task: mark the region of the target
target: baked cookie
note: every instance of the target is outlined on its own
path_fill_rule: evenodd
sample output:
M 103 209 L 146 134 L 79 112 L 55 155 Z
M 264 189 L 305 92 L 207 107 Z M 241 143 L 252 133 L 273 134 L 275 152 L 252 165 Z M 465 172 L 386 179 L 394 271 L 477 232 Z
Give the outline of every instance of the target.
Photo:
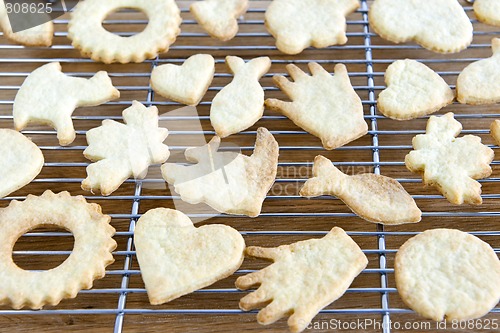
M 264 92 L 259 83 L 259 79 L 270 69 L 271 61 L 268 57 L 261 57 L 253 59 L 245 63 L 243 59 L 233 56 L 226 56 L 226 63 L 234 75 L 232 82 L 223 88 L 213 99 L 210 111 L 210 117 L 211 123 L 219 137 L 223 138 L 246 129 L 254 124 L 262 117 L 264 109 Z
M 28 195 L 25 201 L 12 201 L 7 208 L 0 209 L 0 282 L 2 286 L 0 290 L 0 304 L 5 304 L 11 306 L 15 309 L 26 307 L 33 309 L 40 309 L 45 305 L 57 305 L 63 298 L 75 298 L 80 290 L 91 288 L 94 280 L 105 276 L 105 267 L 114 262 L 112 254 L 117 245 L 113 238 L 115 230 L 110 224 L 111 217 L 102 214 L 100 205 L 90 204 L 81 196 L 72 197 L 67 191 L 56 194 L 50 191 L 46 191 L 40 196 Z M 12 261 L 12 251 L 15 244 L 20 237 L 27 232 L 45 225 L 54 225 L 71 232 L 74 237 L 74 247 L 68 258 L 60 265 L 52 269 L 41 271 L 30 271 L 22 269 Z
M 154 68 L 151 75 L 151 86 L 154 91 L 162 96 L 184 104 L 193 106 L 198 105 L 210 85 L 214 76 L 215 68 L 215 60 L 211 55 L 205 54 L 198 54 L 190 57 L 180 66 L 169 64 L 162 65 Z
M 60 145 L 65 146 L 71 144 L 76 136 L 71 116 L 75 108 L 85 106 L 96 106 L 120 97 L 120 92 L 114 88 L 106 71 L 100 71 L 89 79 L 70 77 L 61 72 L 61 66 L 57 61 L 42 66 L 31 73 L 26 79 L 19 90 L 14 101 L 13 111 L 14 123 L 16 130 L 21 131 L 30 123 L 41 124 L 47 124 L 55 128 Z
M 361 100 L 354 90 L 350 82 L 346 67 L 342 64 L 337 64 L 334 69 L 335 75 L 331 75 L 317 63 L 310 63 L 309 68 L 312 74 L 310 77 L 296 66 L 292 64 L 287 65 L 287 69 L 294 81 L 290 82 L 285 77 L 278 75 L 273 78 L 278 87 L 289 96 L 292 102 L 287 102 L 275 99 L 267 99 L 265 105 L 271 110 L 280 112 L 289 118 L 298 126 L 321 139 L 323 146 L 329 150 L 337 148 L 359 138 L 367 133 L 368 126 L 363 117 L 363 108 Z
M 491 125 L 490 128 L 491 135 L 495 141 L 496 145 L 500 145 L 500 120 L 494 120 Z
M 190 9 L 198 23 L 213 37 L 223 41 L 227 41 L 235 37 L 238 31 L 238 25 L 237 18 L 246 13 L 248 6 L 248 0 L 205 0 L 203 1 L 197 1 L 190 5 Z
M 43 24 L 24 30 L 16 32 L 13 32 L 9 19 L 8 13 L 5 5 L 4 0 L 0 0 L 0 28 L 3 32 L 6 38 L 16 43 L 28 46 L 43 46 L 47 47 L 52 45 L 54 30 L 53 22 L 49 21 Z M 11 4 L 16 2 L 11 2 Z
M 0 183 L 0 198 L 4 197 L 30 183 L 40 172 L 44 163 L 44 157 L 40 149 L 30 140 L 19 132 L 8 129 L 0 129 L 0 156 L 2 156 L 0 163 L 0 173 L 2 176 L 2 180 Z
M 406 167 L 413 172 L 422 174 L 425 185 L 436 186 L 441 193 L 453 204 L 482 204 L 481 184 L 475 180 L 488 177 L 492 171 L 490 165 L 494 157 L 494 151 L 481 143 L 481 138 L 473 135 L 467 135 L 457 138 L 462 129 L 462 125 L 454 119 L 454 114 L 450 112 L 441 117 L 431 116 L 427 124 L 426 133 L 415 136 L 412 142 L 414 150 L 409 153 L 405 158 Z
M 254 218 L 260 214 L 262 204 L 268 191 L 274 183 L 277 171 L 279 148 L 278 144 L 270 132 L 264 128 L 258 128 L 257 137 L 253 154 L 249 157 L 242 154 L 230 151 L 219 152 L 220 138 L 216 136 L 205 146 L 186 149 L 185 156 L 187 161 L 196 164 L 185 166 L 172 163 L 167 163 L 162 166 L 162 176 L 169 184 L 173 184 L 176 192 L 180 194 L 181 199 L 191 204 L 205 203 L 221 213 L 247 215 Z
M 346 30 L 346 16 L 359 8 L 360 4 L 358 0 L 312 0 L 308 1 L 298 0 L 275 0 L 271 2 L 265 14 L 265 24 L 270 33 L 276 38 L 276 46 L 282 52 L 288 54 L 297 54 L 302 52 L 306 48 L 312 46 L 318 48 L 324 48 L 333 45 L 341 45 L 347 43 Z
M 372 29 L 383 38 L 395 43 L 402 43 L 412 40 L 425 48 L 435 52 L 444 53 L 455 53 L 465 49 L 471 44 L 473 36 L 473 26 L 463 8 L 457 0 L 436 0 L 428 3 L 412 0 L 375 0 L 369 9 L 369 22 Z
M 385 80 L 387 88 L 379 94 L 377 105 L 380 112 L 390 118 L 398 120 L 406 120 L 415 118 L 433 113 L 452 103 L 454 99 L 454 93 L 448 85 L 440 76 L 427 66 L 415 60 L 406 59 L 396 61 L 389 66 L 385 74 Z
M 457 92 L 457 98 L 460 103 L 476 105 L 485 104 L 492 104 L 500 102 L 500 38 L 494 38 L 492 41 L 493 56 L 489 58 L 480 60 L 469 65 L 458 76 L 456 88 Z
M 480 21 L 491 25 L 500 26 L 500 0 L 475 0 L 473 7 L 475 14 Z
M 71 18 L 68 25 L 68 37 L 72 40 L 72 44 L 75 48 L 80 50 L 83 56 L 88 57 L 95 61 L 106 63 L 128 63 L 133 62 L 140 63 L 147 59 L 153 59 L 161 53 L 168 51 L 171 44 L 175 42 L 177 36 L 180 32 L 181 17 L 179 9 L 174 0 L 149 0 L 145 1 L 135 0 L 87 0 L 78 2 L 71 14 Z M 148 16 L 149 20 L 147 27 L 141 32 L 129 37 L 123 37 L 108 31 L 103 27 L 102 23 L 109 14 L 123 8 L 135 9 L 142 12 Z
M 102 126 L 89 130 L 86 135 L 88 146 L 83 152 L 86 158 L 94 162 L 86 168 L 87 176 L 82 183 L 82 189 L 93 192 L 99 191 L 106 196 L 113 192 L 127 179 L 132 176 L 136 179 L 142 179 L 146 177 L 149 165 L 163 163 L 168 159 L 170 154 L 168 146 L 163 143 L 168 135 L 168 129 L 160 128 L 158 122 L 158 109 L 154 106 L 147 108 L 139 102 L 133 101 L 132 106 L 123 111 L 124 124 L 108 119 L 103 121 Z
M 134 234 L 134 243 L 143 281 L 144 281 L 148 295 L 151 304 L 156 305 L 162 304 L 207 286 L 230 275 L 240 267 L 243 261 L 245 245 L 244 239 L 237 230 L 225 225 L 213 224 L 195 228 L 190 218 L 179 211 L 165 208 L 157 208 L 147 212 L 138 220 Z
M 403 301 L 412 309 L 424 317 L 438 321 L 456 321 L 476 319 L 485 315 L 496 306 L 500 299 L 500 261 L 492 248 L 486 243 L 474 236 L 454 229 L 433 229 L 424 232 L 410 239 L 402 245 L 395 257 L 394 269 L 397 289 Z
M 341 199 L 352 211 L 364 219 L 370 222 L 392 225 L 408 223 L 418 223 L 421 219 L 421 212 L 414 200 L 396 180 L 385 176 L 368 173 L 350 176 L 343 173 L 332 164 L 330 160 L 320 155 L 315 158 L 313 169 L 313 178 L 308 179 L 300 191 L 300 195 L 306 197 L 315 197 L 323 195 L 334 195 Z
M 274 263 L 259 271 L 240 277 L 236 281 L 236 287 L 245 290 L 259 285 L 257 290 L 247 295 L 240 300 L 240 308 L 247 311 L 257 308 L 264 307 L 257 315 L 257 321 L 264 325 L 272 324 L 284 316 L 291 314 L 287 322 L 291 332 L 300 332 L 304 330 L 319 311 L 342 296 L 351 284 L 354 279 L 368 265 L 368 260 L 360 248 L 341 228 L 335 227 L 323 238 L 297 242 L 290 245 L 283 245 L 276 248 L 266 248 L 251 246 L 246 249 L 246 255 L 270 260 Z

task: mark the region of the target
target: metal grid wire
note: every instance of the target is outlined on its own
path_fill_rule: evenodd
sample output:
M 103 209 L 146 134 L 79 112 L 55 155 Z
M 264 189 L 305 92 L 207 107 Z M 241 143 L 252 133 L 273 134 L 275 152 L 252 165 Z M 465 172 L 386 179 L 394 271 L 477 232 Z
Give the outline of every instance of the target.
M 361 0 L 361 9 L 348 17 L 348 44 L 320 50 L 307 50 L 300 56 L 288 57 L 278 53 L 272 39 L 263 27 L 263 15 L 269 2 L 252 0 L 248 13 L 240 21 L 240 31 L 233 42 L 217 44 L 202 31 L 196 29 L 196 23 L 188 13 L 188 1 L 178 1 L 184 18 L 179 43 L 172 45 L 170 52 L 140 65 L 113 65 L 105 67 L 112 79 L 124 84 L 114 84 L 122 93 L 121 99 L 96 108 L 97 112 L 73 115 L 78 139 L 71 147 L 61 147 L 54 141 L 55 131 L 43 127 L 22 131 L 35 140 L 46 156 L 45 169 L 53 170 L 56 176 L 39 176 L 28 188 L 2 200 L 4 207 L 13 199 L 22 200 L 31 189 L 46 188 L 69 191 L 77 195 L 84 169 L 89 163 L 82 158 L 69 160 L 63 156 L 77 156 L 86 148 L 84 137 L 87 129 L 97 126 L 104 119 L 122 120 L 120 111 L 136 99 L 147 105 L 176 108 L 179 104 L 156 97 L 148 83 L 151 69 L 164 63 L 182 63 L 188 54 L 212 53 L 216 59 L 217 69 L 214 82 L 209 89 L 208 95 L 217 93 L 232 76 L 223 70 L 224 56 L 230 54 L 246 54 L 248 58 L 261 55 L 270 55 L 274 65 L 262 81 L 266 95 L 280 93 L 269 79 L 276 74 L 285 74 L 283 66 L 289 63 L 306 64 L 312 59 L 326 66 L 340 62 L 346 64 L 355 89 L 361 96 L 370 130 L 364 141 L 357 141 L 334 151 L 332 155 L 337 166 L 388 175 L 398 179 L 411 193 L 423 210 L 423 223 L 430 221 L 486 221 L 483 228 L 474 227 L 468 231 L 490 242 L 498 254 L 500 244 L 494 242 L 500 234 L 493 221 L 500 215 L 500 205 L 496 204 L 500 196 L 496 166 L 500 161 L 493 162 L 495 172 L 490 178 L 482 180 L 484 205 L 479 207 L 447 205 L 443 197 L 431 189 L 423 190 L 420 178 L 404 171 L 404 156 L 411 148 L 411 137 L 424 132 L 427 117 L 413 123 L 392 121 L 377 113 L 376 100 L 379 91 L 384 89 L 384 69 L 397 58 L 395 52 L 417 59 L 436 69 L 453 86 L 452 80 L 468 63 L 490 56 L 490 45 L 488 40 L 500 34 L 498 30 L 487 30 L 474 19 L 470 5 L 463 3 L 475 26 L 475 40 L 467 52 L 458 55 L 436 56 L 413 44 L 394 45 L 380 39 L 370 31 L 367 0 Z M 264 238 L 273 246 L 323 235 L 334 225 L 345 223 L 344 229 L 359 242 L 370 260 L 370 266 L 360 275 L 376 283 L 353 285 L 342 299 L 375 297 L 378 301 L 328 307 L 317 317 L 327 320 L 331 318 L 377 318 L 387 324 L 396 319 L 421 320 L 398 300 L 391 263 L 398 246 L 407 238 L 435 225 L 417 227 L 411 226 L 388 230 L 382 226 L 356 221 L 357 217 L 346 209 L 333 209 L 331 205 L 343 206 L 333 197 L 306 201 L 297 194 L 273 194 L 272 190 L 266 200 L 262 214 L 257 220 L 220 214 L 215 220 L 233 225 L 249 240 Z M 20 315 L 109 315 L 114 317 L 113 332 L 122 332 L 126 327 L 126 318 L 135 315 L 172 315 L 233 316 L 230 320 L 237 326 L 240 319 L 234 316 L 245 313 L 238 309 L 237 301 L 243 294 L 228 283 L 222 287 L 212 286 L 196 292 L 215 299 L 227 297 L 234 299 L 233 306 L 222 307 L 204 298 L 187 306 L 152 307 L 147 304 L 133 245 L 133 235 L 136 221 L 146 209 L 164 205 L 179 197 L 174 193 L 148 190 L 150 184 L 163 184 L 161 177 L 149 177 L 144 180 L 127 180 L 122 189 L 107 197 L 84 193 L 87 199 L 102 204 L 105 212 L 112 216 L 112 224 L 116 227 L 119 246 L 114 254 L 118 261 L 107 269 L 105 280 L 112 280 L 109 284 L 95 284 L 94 288 L 80 292 L 76 300 L 88 295 L 101 306 L 75 307 L 70 299 L 59 306 L 37 311 L 0 308 L 0 319 Z M 3 41 L 0 47 L 0 107 L 0 127 L 12 127 L 11 109 L 15 93 L 30 70 L 9 70 L 10 66 L 35 68 L 48 62 L 57 61 L 75 70 L 64 71 L 70 75 L 89 77 L 96 72 L 85 69 L 94 62 L 79 56 L 66 38 L 67 16 L 55 20 L 57 43 L 48 50 L 39 49 L 16 56 L 26 48 Z M 266 111 L 262 121 L 280 143 L 280 168 L 311 168 L 314 154 L 328 154 L 309 134 L 289 124 L 285 117 Z M 486 142 L 489 122 L 500 117 L 497 106 L 485 109 L 454 105 L 456 118 L 467 125 L 462 133 L 480 135 Z M 122 27 L 148 24 L 145 19 L 108 19 L 104 23 L 122 36 L 130 36 L 135 31 L 124 31 Z M 71 251 L 37 250 L 14 250 L 14 256 L 67 256 Z M 242 152 L 251 152 L 256 130 L 252 128 L 238 135 L 242 141 Z M 286 175 L 281 172 L 275 186 L 292 183 L 299 187 L 308 177 Z M 172 130 L 169 136 L 182 138 L 189 135 L 215 135 L 208 125 L 202 131 Z M 21 239 L 44 237 L 69 237 L 69 232 L 35 232 L 26 233 Z M 207 123 L 209 114 L 201 112 L 198 117 L 161 115 L 160 120 L 196 120 Z M 321 229 L 307 229 L 307 221 L 326 221 Z M 262 220 L 275 221 L 275 225 L 249 226 Z M 171 150 L 182 152 L 188 145 L 171 145 Z M 391 326 L 385 325 L 373 331 L 391 332 Z M 256 270 L 242 267 L 235 276 Z M 200 107 L 209 107 L 211 98 L 204 98 Z M 102 303 L 96 301 L 106 295 L 116 296 Z M 498 319 L 500 311 L 498 305 L 490 315 Z M 79 129 L 79 122 L 94 125 Z M 294 154 L 308 157 L 304 160 L 294 159 Z M 106 206 L 112 207 L 112 213 L 106 212 Z M 255 310 L 248 315 L 254 321 Z M 253 329 L 261 330 L 255 322 Z M 140 300 L 131 298 L 140 294 Z M 190 217 L 203 217 L 194 213 Z M 194 45 L 193 40 L 203 42 Z

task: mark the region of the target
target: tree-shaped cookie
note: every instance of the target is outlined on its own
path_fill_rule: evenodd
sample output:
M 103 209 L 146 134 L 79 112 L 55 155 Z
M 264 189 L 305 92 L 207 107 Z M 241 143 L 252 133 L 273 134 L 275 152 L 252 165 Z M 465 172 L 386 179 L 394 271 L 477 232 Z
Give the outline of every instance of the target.
M 20 131 L 30 123 L 36 123 L 49 124 L 55 128 L 60 145 L 65 146 L 71 144 L 76 136 L 71 116 L 75 108 L 83 106 L 96 106 L 119 97 L 119 91 L 113 87 L 111 80 L 105 71 L 99 72 L 89 79 L 70 77 L 61 72 L 61 66 L 57 61 L 42 66 L 31 73 L 26 79 L 15 97 L 13 109 L 14 123 L 16 130 Z
M 331 75 L 317 63 L 309 63 L 309 69 L 313 75 L 309 76 L 293 64 L 287 65 L 287 69 L 294 81 L 290 82 L 285 77 L 278 75 L 273 77 L 275 82 L 290 98 L 293 102 L 287 102 L 275 99 L 267 99 L 265 103 L 271 110 L 279 111 L 289 118 L 298 126 L 321 139 L 324 147 L 330 150 L 344 145 L 366 134 L 368 127 L 363 117 L 363 108 L 361 100 L 351 85 L 346 67 L 342 64 L 337 64 L 334 69 L 335 75 Z
M 431 116 L 427 124 L 426 134 L 417 135 L 413 140 L 414 151 L 410 152 L 405 159 L 405 164 L 410 171 L 423 174 L 423 180 L 426 185 L 436 186 L 445 197 L 453 204 L 467 203 L 472 204 L 482 204 L 480 183 L 474 180 L 488 177 L 492 171 L 489 165 L 495 156 L 493 150 L 481 143 L 481 138 L 471 135 L 456 138 L 462 129 L 462 125 L 454 119 L 454 115 L 450 112 L 441 117 Z
M 265 325 L 273 323 L 283 317 L 291 314 L 288 323 L 291 332 L 300 332 L 305 329 L 320 310 L 342 296 L 351 284 L 354 279 L 368 265 L 368 260 L 357 244 L 341 228 L 335 227 L 324 237 L 320 239 L 312 239 L 274 248 L 248 247 L 245 252 L 250 256 L 272 260 L 273 264 L 259 271 L 238 278 L 236 282 L 237 288 L 245 290 L 255 286 L 260 285 L 258 289 L 240 300 L 240 308 L 246 311 L 264 306 L 257 316 L 257 321 L 261 324 Z
M 193 14 L 200 25 L 213 37 L 225 41 L 232 39 L 238 33 L 238 25 L 237 18 L 245 13 L 248 7 L 248 0 L 205 0 L 203 1 L 196 1 L 190 6 L 190 10 Z
M 462 71 L 458 77 L 456 86 L 457 92 L 457 98 L 460 103 L 477 105 L 484 104 L 492 104 L 500 102 L 500 38 L 494 38 L 492 41 L 493 56 L 489 58 L 480 60 L 470 64 Z
M 246 129 L 251 126 L 262 117 L 264 108 L 264 92 L 259 83 L 259 79 L 268 71 L 271 65 L 271 60 L 267 57 L 261 57 L 253 59 L 246 63 L 243 59 L 235 56 L 227 56 L 226 63 L 234 75 L 233 81 L 222 89 L 213 99 L 210 111 L 210 117 L 211 123 L 219 137 L 223 138 Z
M 412 119 L 436 112 L 445 106 L 452 103 L 454 99 L 454 93 L 445 81 L 436 73 L 432 69 L 417 61 L 409 59 L 395 61 L 389 66 L 385 74 L 385 81 L 388 87 L 379 94 L 377 105 L 380 112 L 393 119 L 402 120 Z
M 219 212 L 231 214 L 241 214 L 255 217 L 260 214 L 262 204 L 276 177 L 279 148 L 278 144 L 270 132 L 264 128 L 258 128 L 254 152 L 250 157 L 232 151 L 219 152 L 220 138 L 216 136 L 205 146 L 186 149 L 185 156 L 188 161 L 196 164 L 187 166 L 171 163 L 167 163 L 162 166 L 162 173 L 164 178 L 169 184 L 173 184 L 176 192 L 180 194 L 182 200 L 192 204 L 205 203 Z
M 93 192 L 99 190 L 104 195 L 108 195 L 115 191 L 126 179 L 132 176 L 137 179 L 144 179 L 151 164 L 157 164 L 165 162 L 169 156 L 169 148 L 163 142 L 169 134 L 167 129 L 158 127 L 158 109 L 154 106 L 147 108 L 135 100 L 130 107 L 123 111 L 124 124 L 108 119 L 103 121 L 102 126 L 87 131 L 87 140 L 89 145 L 84 152 L 84 156 L 94 162 L 87 167 L 87 178 L 82 181 L 82 188 Z
M 369 22 L 372 29 L 383 38 L 395 43 L 400 43 L 412 40 L 429 50 L 441 53 L 454 53 L 465 49 L 471 44 L 473 36 L 473 26 L 459 1 L 455 0 L 437 0 L 425 2 L 412 0 L 375 0 L 369 10 Z
M 356 10 L 360 5 L 358 0 L 273 0 L 269 6 L 265 15 L 265 20 L 266 26 L 269 31 L 276 39 L 276 45 L 279 50 L 288 54 L 297 54 L 302 52 L 306 48 L 310 46 L 318 48 L 324 48 L 333 45 L 344 44 L 347 42 L 346 31 L 346 16 Z

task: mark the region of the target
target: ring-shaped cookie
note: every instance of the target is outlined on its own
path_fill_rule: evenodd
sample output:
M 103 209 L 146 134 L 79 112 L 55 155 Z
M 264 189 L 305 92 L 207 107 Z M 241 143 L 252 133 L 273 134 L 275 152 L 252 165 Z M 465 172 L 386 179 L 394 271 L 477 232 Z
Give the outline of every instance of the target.
M 68 36 L 72 41 L 72 45 L 80 50 L 84 56 L 88 56 L 93 60 L 108 63 L 121 62 L 119 63 L 139 62 L 156 57 L 160 53 L 166 51 L 175 40 L 180 31 L 179 27 L 182 21 L 179 9 L 174 0 L 149 0 L 145 1 L 137 0 L 87 0 L 79 2 L 72 13 L 68 28 Z M 110 13 L 124 8 L 137 10 L 141 11 L 148 16 L 149 21 L 144 31 L 129 37 L 118 36 L 104 29 L 102 23 Z
M 105 267 L 114 261 L 111 253 L 117 246 L 112 236 L 116 230 L 109 224 L 111 218 L 103 214 L 99 205 L 87 203 L 82 196 L 72 197 L 67 191 L 56 194 L 50 191 L 46 191 L 40 196 L 29 195 L 24 202 L 12 201 L 8 207 L 0 210 L 0 304 L 10 304 L 15 310 L 26 306 L 35 309 L 41 309 L 45 304 L 56 305 L 64 298 L 74 298 L 81 289 L 91 289 L 94 279 L 103 277 L 105 273 Z M 74 236 L 74 247 L 69 257 L 60 265 L 52 269 L 43 271 L 33 271 L 23 270 L 15 264 L 12 258 L 12 252 L 14 245 L 20 236 L 29 231 L 44 225 L 55 225 L 70 231 Z

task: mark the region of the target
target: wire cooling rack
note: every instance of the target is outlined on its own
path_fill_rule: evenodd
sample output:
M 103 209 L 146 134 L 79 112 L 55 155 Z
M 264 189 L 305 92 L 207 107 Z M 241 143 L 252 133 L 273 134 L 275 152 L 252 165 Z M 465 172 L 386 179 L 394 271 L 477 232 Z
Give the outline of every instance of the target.
M 26 48 L 11 44 L 0 36 L 0 127 L 12 128 L 12 106 L 15 95 L 26 76 L 34 69 L 48 62 L 59 61 L 68 75 L 89 77 L 99 70 L 107 70 L 122 95 L 120 99 L 98 107 L 77 109 L 73 118 L 78 137 L 71 147 L 59 147 L 53 130 L 46 127 L 29 127 L 24 133 L 42 148 L 46 162 L 41 174 L 29 185 L 0 201 L 2 208 L 14 199 L 23 200 L 28 193 L 39 195 L 47 189 L 85 195 L 89 202 L 99 203 L 105 213 L 111 215 L 118 247 L 114 253 L 116 262 L 108 267 L 105 278 L 95 282 L 91 290 L 81 291 L 77 297 L 39 311 L 17 310 L 0 307 L 0 331 L 36 331 L 75 330 L 102 332 L 147 332 L 168 331 L 233 332 L 237 330 L 260 332 L 286 332 L 286 319 L 264 328 L 256 324 L 255 311 L 247 313 L 238 310 L 238 301 L 244 294 L 233 287 L 236 277 L 263 267 L 268 263 L 248 259 L 234 275 L 209 287 L 160 306 L 150 306 L 134 253 L 133 234 L 136 221 L 148 209 L 159 207 L 175 207 L 176 193 L 171 193 L 161 178 L 158 165 L 151 167 L 148 177 L 142 181 L 128 180 L 111 196 L 92 195 L 79 189 L 88 162 L 81 154 L 86 145 L 85 132 L 107 118 L 122 121 L 121 112 L 135 100 L 159 107 L 162 123 L 170 129 L 168 144 L 176 155 L 201 137 L 208 140 L 214 133 L 209 122 L 209 110 L 211 98 L 232 79 L 224 64 L 225 55 L 237 55 L 247 59 L 266 55 L 272 58 L 272 69 L 261 81 L 267 97 L 287 98 L 272 84 L 272 75 L 285 73 L 285 64 L 295 63 L 304 68 L 313 59 L 332 71 L 335 63 L 347 64 L 353 85 L 363 101 L 365 118 L 370 127 L 368 135 L 346 146 L 330 152 L 323 149 L 318 139 L 295 127 L 291 121 L 266 109 L 264 117 L 253 127 L 226 140 L 239 145 L 244 153 L 251 153 L 258 125 L 268 127 L 280 144 L 280 159 L 277 179 L 264 204 L 261 216 L 255 219 L 245 217 L 220 215 L 200 223 L 225 223 L 241 231 L 248 245 L 276 246 L 323 235 L 336 225 L 344 228 L 362 248 L 371 262 L 343 297 L 322 311 L 313 321 L 310 332 L 328 332 L 333 330 L 378 332 L 437 331 L 436 323 L 422 319 L 406 307 L 399 298 L 394 282 L 393 259 L 398 247 L 411 236 L 429 228 L 446 227 L 468 231 L 490 243 L 498 254 L 500 247 L 500 230 L 497 219 L 500 214 L 499 160 L 494 160 L 492 177 L 482 180 L 484 204 L 480 206 L 451 206 L 434 188 L 424 188 L 419 177 L 407 171 L 403 161 L 411 146 L 411 137 L 424 132 L 428 117 L 404 122 L 387 119 L 377 112 L 376 98 L 384 86 L 383 74 L 388 65 L 397 59 L 412 58 L 423 62 L 439 73 L 453 88 L 458 74 L 468 63 L 490 56 L 490 39 L 500 36 L 500 30 L 478 23 L 469 4 L 462 2 L 475 27 L 474 41 L 468 50 L 452 55 L 437 55 L 412 44 L 395 45 L 381 39 L 370 31 L 367 15 L 370 1 L 361 0 L 361 9 L 348 17 L 348 44 L 324 49 L 308 49 L 298 56 L 284 56 L 274 47 L 274 40 L 264 28 L 263 20 L 268 1 L 251 0 L 249 12 L 240 20 L 240 30 L 236 38 L 224 44 L 212 39 L 197 25 L 189 11 L 189 1 L 178 1 L 183 16 L 182 33 L 170 51 L 142 64 L 102 65 L 81 57 L 67 39 L 68 14 L 55 20 L 56 38 L 52 48 Z M 386 227 L 362 221 L 336 198 L 325 197 L 309 200 L 298 196 L 299 188 L 311 174 L 312 161 L 317 154 L 323 154 L 348 173 L 372 172 L 397 178 L 415 199 L 424 213 L 420 224 Z M 181 106 L 154 94 L 149 84 L 150 71 L 156 66 L 166 63 L 180 63 L 195 53 L 210 53 L 216 58 L 216 76 L 196 115 L 175 113 Z M 24 269 L 47 269 L 58 265 L 70 254 L 73 242 L 71 234 L 64 231 L 46 228 L 34 230 L 21 237 L 14 249 L 14 260 Z M 490 123 L 500 116 L 499 105 L 475 107 L 454 103 L 438 113 L 453 111 L 464 126 L 463 134 L 477 134 L 497 152 L 488 130 Z M 103 23 L 108 30 L 126 36 L 142 30 L 147 22 L 143 14 L 125 11 L 114 14 Z M 493 323 L 500 320 L 500 309 L 498 305 L 489 315 L 465 329 L 499 332 Z M 192 210 L 191 218 L 204 218 L 210 215 Z M 464 329 L 448 324 L 443 332 Z

